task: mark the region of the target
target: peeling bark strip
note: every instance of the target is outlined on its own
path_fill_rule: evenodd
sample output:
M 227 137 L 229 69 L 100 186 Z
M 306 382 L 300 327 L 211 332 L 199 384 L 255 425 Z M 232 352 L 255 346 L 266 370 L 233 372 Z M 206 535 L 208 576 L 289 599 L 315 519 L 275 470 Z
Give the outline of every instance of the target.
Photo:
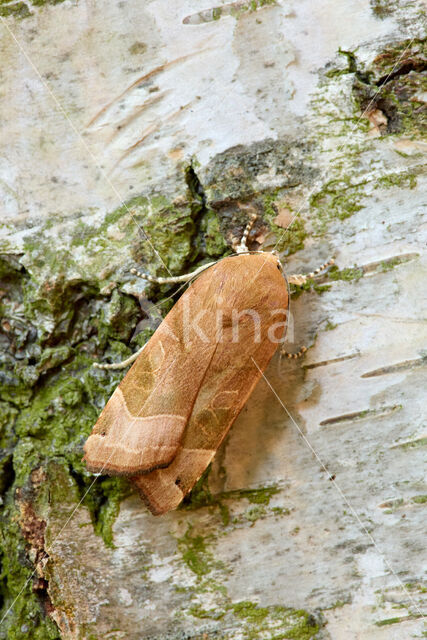
M 54 618 L 55 609 L 48 593 L 48 582 L 45 569 L 49 560 L 49 556 L 45 547 L 45 541 L 46 521 L 37 514 L 35 508 L 35 497 L 41 484 L 46 481 L 46 475 L 42 467 L 34 469 L 30 476 L 30 488 L 26 490 L 17 489 L 15 498 L 20 514 L 19 524 L 23 536 L 28 543 L 27 554 L 35 569 L 32 579 L 32 588 L 34 592 L 40 599 L 44 612 L 52 618 Z
M 180 299 L 159 327 L 108 402 L 85 445 L 85 462 L 90 471 L 133 476 L 133 481 L 152 513 L 159 515 L 177 507 L 208 466 L 232 424 L 240 412 L 283 337 L 286 324 L 288 305 L 288 289 L 278 259 L 271 253 L 246 254 L 228 257 L 202 273 Z M 217 324 L 218 311 L 223 322 L 219 333 Z

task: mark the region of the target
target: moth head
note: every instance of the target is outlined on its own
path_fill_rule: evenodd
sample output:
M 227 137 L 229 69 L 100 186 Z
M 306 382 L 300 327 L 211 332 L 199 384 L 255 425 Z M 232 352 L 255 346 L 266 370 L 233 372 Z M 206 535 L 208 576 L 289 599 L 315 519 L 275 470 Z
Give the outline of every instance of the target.
M 277 262 L 277 267 L 282 273 L 283 271 L 283 266 L 280 260 L 279 253 L 276 249 L 273 249 L 271 253 L 271 255 L 275 257 Z
M 282 273 L 284 272 L 283 266 L 279 256 L 279 252 L 274 249 L 270 252 L 258 252 L 256 253 L 261 253 L 266 257 L 268 261 L 272 260 L 271 261 L 276 264 L 277 269 Z
M 246 255 L 248 256 L 253 255 L 262 255 L 266 264 L 271 262 L 276 265 L 277 269 L 284 275 L 284 269 L 277 250 L 272 251 L 246 251 L 242 253 L 236 253 L 231 256 L 239 256 Z

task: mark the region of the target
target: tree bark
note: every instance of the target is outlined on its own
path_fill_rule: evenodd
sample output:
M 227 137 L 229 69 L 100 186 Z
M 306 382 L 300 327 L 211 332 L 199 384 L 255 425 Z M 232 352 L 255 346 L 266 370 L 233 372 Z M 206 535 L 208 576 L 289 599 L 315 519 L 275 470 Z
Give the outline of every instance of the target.
M 426 50 L 422 1 L 267 1 L 220 3 L 140 1 L 40 3 L 1 3 L 1 126 L 1 338 L 0 471 L 1 513 L 0 638 L 130 639 L 227 638 L 313 638 L 378 640 L 421 637 L 424 591 L 421 559 L 425 551 L 425 338 L 425 220 L 423 212 Z M 253 210 L 259 215 L 249 245 L 267 251 L 277 246 L 288 273 L 311 271 L 334 255 L 337 263 L 327 277 L 294 291 L 287 348 L 296 352 L 303 343 L 310 349 L 302 361 L 274 358 L 209 469 L 181 508 L 162 517 L 152 517 L 124 479 L 91 476 L 81 461 L 82 446 L 107 399 L 124 374 L 93 369 L 94 360 L 121 360 L 143 343 L 172 303 L 170 286 L 153 287 L 129 274 L 133 266 L 159 276 L 183 273 L 226 254 Z

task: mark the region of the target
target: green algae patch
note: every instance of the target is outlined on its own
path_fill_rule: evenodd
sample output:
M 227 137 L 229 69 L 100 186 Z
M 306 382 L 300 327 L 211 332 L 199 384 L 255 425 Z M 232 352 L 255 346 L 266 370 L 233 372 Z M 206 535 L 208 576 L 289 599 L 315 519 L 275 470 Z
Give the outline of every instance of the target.
M 31 4 L 34 6 L 54 5 L 60 4 L 65 1 L 63 0 L 31 0 Z
M 221 637 L 225 640 L 231 640 L 234 636 L 236 629 L 240 636 L 246 640 L 255 640 L 261 637 L 267 640 L 289 639 L 302 640 L 310 640 L 315 637 L 324 625 L 322 618 L 317 618 L 305 610 L 297 610 L 278 605 L 264 606 L 248 600 L 233 602 L 225 593 L 222 599 L 216 608 L 206 609 L 200 604 L 193 605 L 185 612 L 195 618 L 215 621 L 221 619 L 222 627 Z
M 320 627 L 313 615 L 303 610 L 298 610 L 293 612 L 293 614 L 297 619 L 293 627 L 282 636 L 283 638 L 287 638 L 295 640 L 309 640 L 314 637 L 320 631 Z M 276 637 L 277 639 L 281 636 Z
M 420 583 L 414 582 L 410 582 L 405 584 L 405 588 L 409 590 L 409 591 L 413 591 L 421 593 L 427 593 L 427 586 L 424 585 Z
M 254 523 L 259 519 L 264 517 L 267 515 L 267 511 L 264 507 L 260 505 L 256 505 L 247 509 L 244 515 L 247 520 L 253 524 Z
M 173 203 L 164 196 L 159 195 L 151 197 L 138 196 L 106 215 L 100 227 L 93 226 L 84 234 L 76 233 L 74 241 L 77 246 L 86 246 L 89 250 L 93 249 L 94 265 L 98 271 L 106 266 L 106 259 L 111 253 L 116 259 L 121 253 L 117 250 L 122 247 L 127 250 L 131 246 L 134 263 L 141 264 L 155 265 L 156 275 L 169 275 L 167 270 L 173 273 L 179 273 L 183 266 L 194 257 L 193 241 L 196 234 L 196 227 L 194 219 L 196 214 L 192 208 L 192 200 L 183 199 L 177 203 Z M 105 246 L 99 251 L 99 240 L 104 242 Z M 92 243 L 96 243 L 96 250 L 92 247 Z M 99 264 L 95 264 L 98 256 Z
M 89 486 L 87 482 L 79 482 L 80 490 L 80 498 L 82 501 L 82 505 L 87 507 L 90 513 L 93 527 L 96 534 L 100 536 L 107 547 L 114 548 L 113 530 L 113 526 L 120 510 L 120 505 L 123 499 L 130 495 L 132 490 L 129 482 L 126 478 L 118 477 L 100 477 L 87 493 Z
M 249 640 L 255 639 L 261 637 L 271 640 L 287 639 L 304 640 L 309 640 L 315 637 L 320 629 L 320 622 L 311 614 L 303 610 L 296 610 L 278 605 L 274 606 L 263 607 L 256 603 L 249 601 L 241 601 L 230 605 L 231 610 L 236 618 L 240 619 L 244 622 L 243 633 L 243 637 Z
M 44 373 L 51 369 L 58 367 L 71 358 L 73 354 L 73 350 L 67 345 L 63 345 L 56 347 L 49 347 L 45 349 L 42 353 L 39 361 L 37 365 L 37 369 L 39 373 Z
M 315 617 L 307 611 L 288 608 L 279 605 L 263 606 L 249 600 L 233 602 L 226 595 L 218 606 L 207 610 L 200 604 L 191 606 L 186 612 L 196 619 L 221 620 L 223 630 L 220 635 L 225 640 L 232 639 L 237 628 L 239 635 L 246 640 L 255 640 L 261 637 L 267 640 L 310 640 L 315 638 L 323 625 L 323 620 Z
M 372 12 L 376 17 L 380 19 L 384 19 L 388 17 L 394 13 L 400 4 L 395 0 L 370 0 L 370 4 Z
M 325 325 L 324 330 L 327 331 L 331 331 L 335 329 L 338 325 L 334 323 L 333 323 L 328 320 Z
M 337 267 L 333 265 L 330 270 L 328 275 L 331 280 L 336 281 L 341 280 L 347 282 L 351 282 L 360 280 L 363 276 L 364 272 L 363 268 L 359 267 L 346 268 L 341 270 Z
M 281 491 L 277 486 L 270 486 L 251 489 L 241 489 L 221 492 L 217 494 L 211 494 L 208 484 L 208 478 L 211 467 L 208 467 L 189 495 L 186 502 L 187 506 L 195 508 L 217 504 L 219 500 L 233 499 L 234 500 L 247 499 L 249 503 L 261 505 L 269 505 L 271 498 Z
M 248 14 L 255 12 L 264 7 L 272 6 L 277 4 L 277 0 L 250 0 L 247 2 L 234 2 L 228 3 L 222 6 L 215 6 L 210 9 L 200 11 L 188 17 L 191 19 L 190 20 L 186 19 L 183 24 L 200 24 L 219 20 L 227 16 L 232 16 L 237 20 Z
M 189 526 L 185 534 L 177 540 L 179 549 L 182 555 L 182 559 L 189 569 L 200 578 L 208 574 L 217 566 L 212 553 L 208 548 L 205 538 L 201 535 L 193 534 L 192 526 Z
M 27 18 L 35 14 L 29 10 L 30 8 L 37 7 L 41 7 L 45 5 L 52 5 L 61 4 L 65 0 L 29 0 L 28 3 L 20 2 L 10 2 L 10 0 L 1 0 L 0 5 L 0 16 L 5 17 L 12 16 L 18 19 Z
M 187 496 L 185 496 L 180 508 L 187 509 L 195 509 L 207 506 L 216 505 L 217 501 L 213 494 L 210 491 L 208 478 L 211 471 L 212 465 L 210 464 Z
M 333 285 L 329 284 L 318 284 L 314 278 L 307 278 L 306 282 L 300 285 L 293 284 L 293 283 L 289 285 L 289 289 L 292 296 L 292 300 L 296 300 L 302 293 L 312 291 L 319 295 L 329 291 Z
M 387 626 L 401 622 L 409 619 L 408 615 L 403 617 L 393 617 L 374 622 L 376 623 L 374 624 L 379 627 Z
M 275 486 L 270 486 L 268 487 L 263 487 L 252 489 L 245 489 L 227 492 L 224 492 L 222 495 L 229 498 L 246 498 L 250 503 L 260 505 L 269 505 L 270 501 L 272 497 L 280 492 L 279 488 Z
M 228 507 L 222 499 L 222 494 L 216 495 L 211 493 L 208 480 L 211 469 L 211 465 L 210 464 L 189 494 L 185 497 L 179 508 L 183 510 L 192 510 L 204 507 L 218 508 L 223 526 L 227 527 L 230 523 L 230 513 Z
M 241 3 L 236 2 L 232 6 L 230 14 L 238 19 L 247 13 L 252 13 L 264 7 L 276 5 L 278 0 L 251 0 L 248 2 L 239 4 Z M 217 12 L 221 11 L 221 7 L 216 8 Z M 221 13 L 217 16 L 215 19 L 219 19 Z
M 422 438 L 421 436 L 421 438 L 417 438 L 412 441 L 400 443 L 397 443 L 395 446 L 401 447 L 403 449 L 408 449 L 417 448 L 425 446 L 427 446 L 427 437 Z
M 280 489 L 276 486 L 271 486 L 228 491 L 212 494 L 209 487 L 209 476 L 211 469 L 211 464 L 189 494 L 185 498 L 179 509 L 190 511 L 206 507 L 213 511 L 218 509 L 219 520 L 225 528 L 238 526 L 249 522 L 249 526 L 253 526 L 257 520 L 270 516 L 287 515 L 289 510 L 278 507 L 269 507 L 272 497 L 280 493 Z M 229 501 L 240 502 L 242 499 L 250 504 L 240 515 L 233 515 L 232 508 L 227 504 Z
M 224 256 L 231 252 L 224 238 L 219 219 L 216 213 L 212 209 L 208 209 L 201 220 L 200 231 L 205 250 L 208 257 L 215 258 Z
M 261 607 L 249 601 L 242 601 L 232 605 L 232 610 L 234 614 L 238 617 L 246 619 L 253 622 L 261 623 L 269 614 L 269 609 L 265 607 Z
M 226 612 L 225 610 L 214 608 L 207 610 L 202 607 L 203 606 L 198 605 L 194 605 L 188 609 L 188 613 L 193 617 L 201 619 L 220 620 L 223 618 Z
M 210 257 L 210 252 L 220 256 L 223 246 L 219 240 L 218 222 L 214 213 L 205 210 L 202 197 L 188 188 L 185 195 L 180 196 L 173 201 L 161 195 L 145 196 L 136 196 L 123 205 L 106 214 L 101 222 L 86 223 L 81 221 L 74 225 L 69 241 L 61 247 L 61 239 L 49 242 L 49 231 L 45 230 L 26 238 L 24 246 L 34 288 L 32 303 L 39 315 L 51 312 L 52 299 L 58 299 L 60 288 L 78 288 L 85 284 L 89 297 L 116 285 L 117 279 L 126 280 L 130 278 L 129 271 L 134 266 L 143 267 L 153 275 L 177 275 L 198 260 Z M 200 231 L 202 223 L 208 232 L 208 242 L 203 241 Z M 81 251 L 85 254 L 84 269 L 81 262 Z M 62 302 L 67 300 L 67 291 L 63 291 Z M 45 286 L 44 297 L 38 289 Z M 70 276 L 65 280 L 65 273 Z
M 166 267 L 173 274 L 181 273 L 186 263 L 193 261 L 197 255 L 197 248 L 194 243 L 197 228 L 191 213 L 187 207 L 179 207 L 171 205 L 164 199 L 158 197 L 152 205 L 155 209 L 155 213 L 144 207 L 137 207 L 138 218 L 144 219 L 144 228 L 150 241 L 143 244 L 138 243 L 134 255 L 137 263 L 152 263 L 155 259 L 163 273 Z
M 82 381 L 71 376 L 72 364 L 58 375 L 56 381 L 46 385 L 37 395 L 29 408 L 24 408 L 15 424 L 15 433 L 19 439 L 15 446 L 13 458 L 15 478 L 15 486 L 22 486 L 33 468 L 46 466 L 52 458 L 61 459 L 68 470 L 68 476 L 80 490 L 81 499 L 93 481 L 93 475 L 88 473 L 81 462 L 83 441 L 89 434 L 99 412 L 95 403 L 105 392 L 93 379 L 91 370 Z M 95 532 L 102 536 L 106 544 L 112 545 L 111 528 L 121 499 L 130 490 L 125 479 L 100 477 L 83 500 L 83 505 L 89 508 L 94 524 Z M 106 388 L 111 391 L 110 387 L 111 383 Z M 80 410 L 83 405 L 85 410 Z
M 377 182 L 379 187 L 396 187 L 414 189 L 417 185 L 417 178 L 414 173 L 406 172 L 399 173 L 395 172 L 396 173 L 390 173 L 386 175 L 379 178 Z
M 0 17 L 7 17 L 12 16 L 19 19 L 26 18 L 31 15 L 32 15 L 29 9 L 28 5 L 23 2 L 16 2 L 18 3 L 4 4 L 0 4 Z
M 353 182 L 349 174 L 342 177 L 331 180 L 324 185 L 321 190 L 311 195 L 309 202 L 311 208 L 315 213 L 316 217 L 315 226 L 317 233 L 325 229 L 327 224 L 335 219 L 342 220 L 348 218 L 362 209 L 365 195 L 364 188 L 368 182 L 366 179 L 359 182 Z
M 397 266 L 405 262 L 405 260 L 400 259 L 396 257 L 388 261 L 383 261 L 380 266 L 382 272 L 387 272 L 392 270 Z

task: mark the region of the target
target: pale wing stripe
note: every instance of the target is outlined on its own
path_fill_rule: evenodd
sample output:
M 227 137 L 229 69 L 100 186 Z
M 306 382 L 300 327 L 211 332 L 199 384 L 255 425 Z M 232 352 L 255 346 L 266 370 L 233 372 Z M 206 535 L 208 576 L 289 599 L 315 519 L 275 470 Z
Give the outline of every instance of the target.
M 137 424 L 143 423 L 145 421 L 151 421 L 155 420 L 159 418 L 172 418 L 178 421 L 182 421 L 187 422 L 187 418 L 176 414 L 158 414 L 151 416 L 136 416 L 130 412 L 126 404 L 126 401 L 122 391 L 118 386 L 115 391 L 118 396 L 117 400 L 119 403 L 121 409 L 126 413 L 126 417 L 134 423 Z

